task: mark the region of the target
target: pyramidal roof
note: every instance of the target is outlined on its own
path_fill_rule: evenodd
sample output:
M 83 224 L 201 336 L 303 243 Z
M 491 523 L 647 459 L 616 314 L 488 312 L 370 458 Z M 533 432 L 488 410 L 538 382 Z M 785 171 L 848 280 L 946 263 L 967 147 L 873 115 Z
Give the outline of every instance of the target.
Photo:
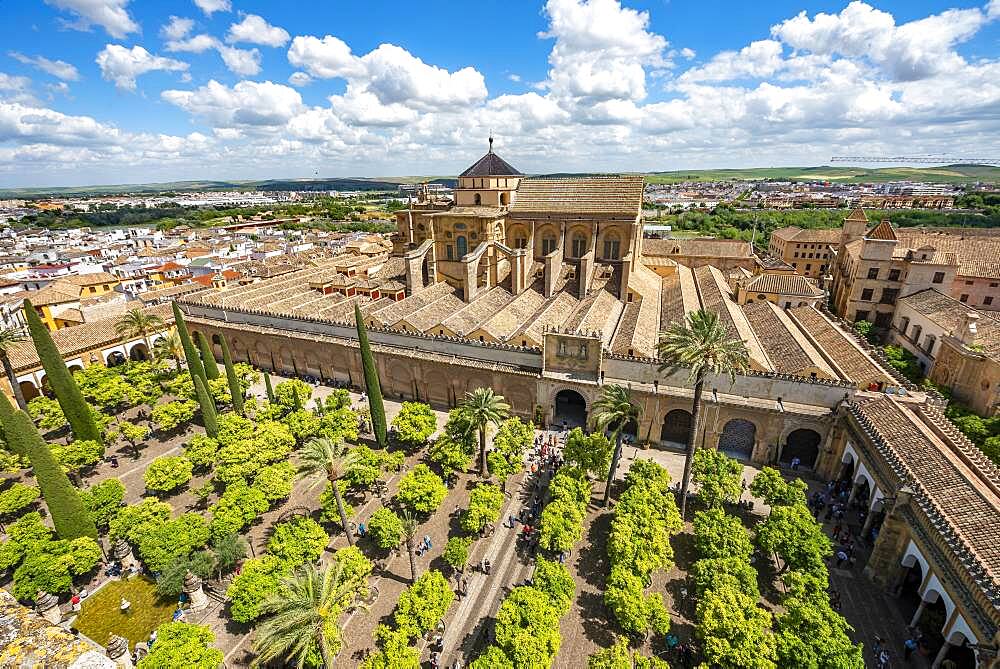
M 857 207 L 851 212 L 845 220 L 854 221 L 863 221 L 867 223 L 869 219 L 867 217 L 864 211 L 861 207 Z
M 459 175 L 459 177 L 513 176 L 521 176 L 522 174 L 508 163 L 492 151 L 493 137 L 489 138 L 489 151 L 475 163 Z
M 884 219 L 864 236 L 869 239 L 897 241 L 897 237 L 888 219 Z

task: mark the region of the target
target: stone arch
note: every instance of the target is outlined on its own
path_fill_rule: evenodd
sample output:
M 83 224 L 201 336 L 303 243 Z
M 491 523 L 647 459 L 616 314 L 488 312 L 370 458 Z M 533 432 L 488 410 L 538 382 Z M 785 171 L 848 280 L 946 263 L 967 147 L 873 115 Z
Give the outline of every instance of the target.
M 114 367 L 125 363 L 127 359 L 125 355 L 119 350 L 113 350 L 107 354 L 105 361 L 107 367 Z
M 590 247 L 591 231 L 589 227 L 581 225 L 575 225 L 569 231 L 567 237 L 569 242 L 568 257 L 575 258 L 579 258 L 586 254 Z
M 38 388 L 33 381 L 29 379 L 30 380 L 21 380 L 19 383 L 20 388 L 25 401 L 30 401 L 41 394 Z
M 819 456 L 819 450 L 822 438 L 817 431 L 810 428 L 800 428 L 791 432 L 786 438 L 785 446 L 782 452 L 781 463 L 791 463 L 793 459 L 798 458 L 800 466 L 806 469 L 814 469 Z
M 609 228 L 601 233 L 600 240 L 600 245 L 597 251 L 601 260 L 620 260 L 626 252 L 624 240 L 622 232 L 615 228 Z
M 662 422 L 660 434 L 660 444 L 668 447 L 672 446 L 682 449 L 686 448 L 692 427 L 693 419 L 691 412 L 684 409 L 674 409 L 666 413 Z
M 450 381 L 442 371 L 434 370 L 423 375 L 422 393 L 424 401 L 441 406 L 451 406 L 453 399 L 452 390 Z
M 514 249 L 519 248 L 527 248 L 528 243 L 530 242 L 531 236 L 527 226 L 522 223 L 518 223 L 507 227 L 506 233 L 506 242 L 507 246 Z M 523 247 L 521 243 L 519 240 L 523 240 Z
M 391 394 L 394 399 L 398 398 L 413 399 L 415 395 L 412 366 L 405 361 L 396 359 L 391 361 L 386 366 L 387 380 L 385 391 Z
M 929 603 L 935 603 L 940 599 L 943 603 L 945 610 L 945 620 L 949 619 L 955 607 L 954 603 L 943 586 L 936 575 L 932 571 L 920 593 L 922 599 Z
M 555 393 L 553 400 L 554 414 L 554 422 L 558 425 L 566 424 L 569 428 L 586 426 L 589 406 L 584 395 L 575 389 L 569 388 L 564 388 Z
M 151 356 L 145 342 L 138 342 L 130 347 L 128 350 L 128 355 L 129 359 L 136 362 L 149 360 Z
M 537 228 L 535 236 L 535 247 L 534 252 L 535 256 L 542 256 L 547 255 L 557 248 L 559 239 L 560 232 L 558 228 L 555 224 L 548 223 L 542 225 Z
M 733 418 L 726 423 L 719 437 L 718 450 L 738 460 L 751 460 L 756 439 L 756 425 L 751 421 L 740 418 Z

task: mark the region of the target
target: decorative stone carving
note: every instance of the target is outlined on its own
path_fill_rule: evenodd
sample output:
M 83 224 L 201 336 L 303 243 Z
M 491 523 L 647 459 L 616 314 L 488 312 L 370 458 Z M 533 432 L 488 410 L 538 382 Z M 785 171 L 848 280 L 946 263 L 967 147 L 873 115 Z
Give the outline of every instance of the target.
M 183 591 L 189 596 L 189 604 L 188 609 L 192 611 L 197 611 L 208 607 L 208 597 L 204 592 L 202 586 L 202 579 L 188 569 L 183 582 Z

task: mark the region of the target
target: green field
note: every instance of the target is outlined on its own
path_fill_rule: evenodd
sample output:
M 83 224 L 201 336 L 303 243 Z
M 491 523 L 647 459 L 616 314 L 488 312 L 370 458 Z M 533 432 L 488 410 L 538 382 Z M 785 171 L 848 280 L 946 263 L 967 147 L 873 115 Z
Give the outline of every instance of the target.
M 751 180 L 768 179 L 810 181 L 821 180 L 842 183 L 864 183 L 909 180 L 938 183 L 967 183 L 981 181 L 1000 183 L 1000 167 L 977 165 L 951 165 L 930 167 L 896 167 L 870 168 L 839 166 L 762 168 L 676 171 L 650 173 L 645 175 L 649 183 L 675 183 L 687 181 Z
M 810 181 L 821 180 L 842 183 L 880 182 L 910 180 L 938 183 L 972 183 L 978 181 L 1000 183 L 1000 167 L 977 165 L 950 165 L 915 168 L 911 167 L 896 167 L 874 168 L 828 166 L 665 171 L 644 174 L 649 183 L 675 183 L 689 181 L 753 180 L 769 179 Z M 235 190 L 395 190 L 399 185 L 426 182 L 454 183 L 454 177 L 440 176 L 394 176 L 396 177 L 362 178 L 281 179 L 246 181 L 186 181 L 159 183 L 37 188 L 0 188 L 0 198 L 35 198 L 47 196 L 87 196 L 141 193 L 201 192 Z M 579 173 L 561 173 L 546 175 L 564 177 L 585 176 Z

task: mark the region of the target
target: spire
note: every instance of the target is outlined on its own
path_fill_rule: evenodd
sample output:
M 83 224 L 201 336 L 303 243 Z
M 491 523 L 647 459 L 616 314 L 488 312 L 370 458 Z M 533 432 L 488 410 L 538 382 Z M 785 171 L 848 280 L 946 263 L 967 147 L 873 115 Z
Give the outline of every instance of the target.
M 493 139 L 492 131 L 490 131 L 488 142 L 489 142 L 489 148 L 488 153 L 492 153 L 492 150 L 494 138 Z

